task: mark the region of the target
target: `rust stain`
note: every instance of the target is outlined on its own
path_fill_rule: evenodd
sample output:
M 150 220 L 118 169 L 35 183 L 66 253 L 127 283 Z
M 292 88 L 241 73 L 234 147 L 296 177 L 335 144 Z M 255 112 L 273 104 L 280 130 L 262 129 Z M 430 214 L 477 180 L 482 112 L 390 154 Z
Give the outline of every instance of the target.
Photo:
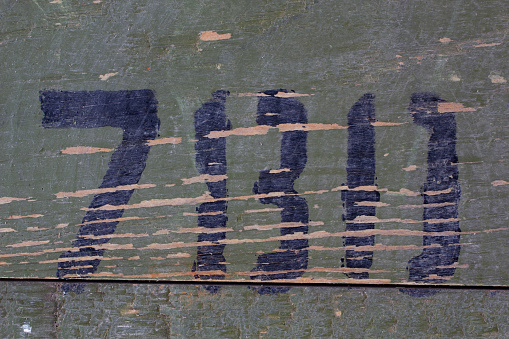
M 201 31 L 199 35 L 200 36 L 200 40 L 205 41 L 213 41 L 229 39 L 231 38 L 231 33 L 219 34 L 217 32 L 213 31 Z
M 150 146 L 166 144 L 179 144 L 182 142 L 182 138 L 180 137 L 168 137 L 166 138 L 162 138 L 153 140 L 149 140 L 145 143 Z
M 14 244 L 6 245 L 6 247 L 23 247 L 36 246 L 46 244 L 50 242 L 47 240 L 45 241 L 26 241 L 19 243 Z
M 182 180 L 182 185 L 187 185 L 196 183 L 213 182 L 217 182 L 225 180 L 228 178 L 227 175 L 217 175 L 203 174 L 195 177 L 189 178 L 180 179 Z
M 509 185 L 509 182 L 504 180 L 496 180 L 490 183 L 494 186 Z
M 101 188 L 85 190 L 81 190 L 74 192 L 61 192 L 55 193 L 55 196 L 60 199 L 62 198 L 75 197 L 84 197 L 89 195 L 93 195 L 105 193 L 109 193 L 124 190 L 143 189 L 157 187 L 153 184 L 133 184 L 131 185 L 125 185 L 108 188 Z
M 465 112 L 475 112 L 476 110 L 475 108 L 467 107 L 465 107 L 462 103 L 452 102 L 439 102 L 437 105 L 439 114 L 440 113 L 444 113 Z
M 105 148 L 94 147 L 84 146 L 77 146 L 75 147 L 68 147 L 62 150 L 61 149 L 61 153 L 66 154 L 70 154 L 74 155 L 81 154 L 91 154 L 101 152 L 109 152 L 113 151 L 113 149 Z

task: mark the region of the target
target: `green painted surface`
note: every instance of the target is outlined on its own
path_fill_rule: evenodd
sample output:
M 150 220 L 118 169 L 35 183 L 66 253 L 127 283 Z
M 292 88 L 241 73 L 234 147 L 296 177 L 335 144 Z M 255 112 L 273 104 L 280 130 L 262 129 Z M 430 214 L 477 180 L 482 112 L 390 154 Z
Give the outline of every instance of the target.
M 443 290 L 435 295 L 423 297 L 413 297 L 394 289 L 373 288 L 303 287 L 294 287 L 286 294 L 260 296 L 246 286 L 224 286 L 219 294 L 211 295 L 199 286 L 138 285 L 128 284 L 86 284 L 85 293 L 61 295 L 56 284 L 42 283 L 1 283 L 2 295 L 0 306 L 2 317 L 0 328 L 3 338 L 165 338 L 407 338 L 411 337 L 430 338 L 478 338 L 482 337 L 505 338 L 509 332 L 507 303 L 509 298 L 507 291 L 477 291 Z M 23 325 L 30 329 L 31 333 L 25 332 Z
M 98 188 L 107 167 L 111 153 L 68 155 L 60 152 L 67 147 L 84 146 L 115 148 L 121 140 L 121 130 L 110 128 L 75 130 L 42 129 L 39 90 L 118 90 L 150 88 L 157 93 L 161 138 L 181 137 L 181 144 L 153 146 L 140 183 L 157 186 L 136 191 L 130 201 L 131 205 L 145 200 L 199 197 L 207 189 L 205 184 L 182 185 L 181 179 L 195 177 L 193 112 L 218 88 L 232 91 L 226 111 L 235 128 L 255 126 L 257 97 L 240 97 L 236 94 L 283 87 L 311 95 L 299 99 L 307 108 L 310 122 L 345 125 L 348 109 L 367 91 L 376 94 L 377 120 L 404 124 L 393 127 L 377 127 L 377 185 L 394 192 L 404 188 L 418 193 L 426 177 L 426 131 L 413 123 L 406 109 L 412 92 L 434 91 L 447 100 L 476 110 L 457 114 L 459 167 L 462 192 L 460 211 L 462 252 L 451 284 L 507 285 L 509 278 L 507 209 L 509 185 L 494 186 L 493 181 L 509 179 L 507 163 L 508 90 L 507 3 L 503 1 L 482 2 L 472 1 L 267 1 L 257 4 L 245 1 L 226 2 L 106 1 L 2 1 L 0 8 L 0 145 L 0 197 L 30 198 L 0 205 L 0 227 L 15 230 L 0 234 L 0 277 L 55 277 L 57 259 L 61 252 L 55 249 L 70 247 L 92 196 L 57 199 L 55 193 Z M 184 205 L 125 210 L 124 217 L 147 218 L 120 222 L 115 234 L 138 233 L 138 237 L 115 238 L 109 243 L 133 246 L 129 249 L 107 251 L 97 273 L 188 280 L 197 249 L 193 246 L 169 250 L 141 249 L 152 243 L 196 242 L 197 233 L 153 234 L 159 231 L 196 227 L 197 217 L 183 214 L 195 212 L 196 205 Z M 249 195 L 260 170 L 279 167 L 279 133 L 272 132 L 262 136 L 234 136 L 227 138 L 229 196 Z M 307 168 L 295 184 L 299 192 L 333 189 L 346 181 L 346 130 L 309 132 Z M 280 223 L 279 213 L 244 213 L 248 210 L 268 207 L 253 199 L 229 203 L 228 239 L 264 239 L 279 235 L 279 230 L 243 231 L 243 226 Z M 340 191 L 307 195 L 311 220 L 325 224 L 310 227 L 310 231 L 343 232 Z M 310 245 L 337 248 L 333 251 L 310 250 L 309 268 L 326 268 L 321 272 L 307 272 L 305 278 L 344 279 L 344 274 L 330 270 L 340 267 L 342 237 L 311 238 Z M 400 282 L 408 280 L 407 261 L 422 250 L 375 251 L 373 278 Z M 229 279 L 250 279 L 234 272 L 250 272 L 258 254 L 272 251 L 279 246 L 278 241 L 226 246 Z M 422 220 L 422 208 L 400 209 L 401 205 L 422 204 L 422 197 L 382 193 L 381 201 L 391 206 L 378 208 L 377 217 Z M 376 237 L 377 244 L 422 246 L 421 236 L 381 235 Z M 377 223 L 382 230 L 421 230 L 421 223 Z M 199 41 L 200 31 L 231 33 L 230 40 Z M 37 241 L 16 248 L 8 245 Z M 168 276 L 163 274 L 180 272 L 188 275 Z M 415 171 L 402 170 L 412 165 L 417 166 Z M 17 219 L 12 216 L 44 215 Z M 104 81 L 100 76 L 115 73 Z M 179 258 L 164 258 L 178 253 Z

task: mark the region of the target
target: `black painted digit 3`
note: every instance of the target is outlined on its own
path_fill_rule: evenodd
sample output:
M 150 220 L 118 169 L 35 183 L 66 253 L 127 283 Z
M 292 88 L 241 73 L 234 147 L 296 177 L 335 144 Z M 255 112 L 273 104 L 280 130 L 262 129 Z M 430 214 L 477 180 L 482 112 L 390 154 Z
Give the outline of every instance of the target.
M 283 196 L 260 198 L 261 204 L 273 204 L 282 209 L 281 214 L 281 222 L 301 223 L 303 226 L 293 227 L 283 227 L 280 231 L 282 236 L 297 233 L 307 234 L 309 218 L 308 206 L 306 200 L 298 195 L 294 188 L 294 183 L 304 169 L 307 161 L 307 131 L 285 131 L 282 137 L 281 148 L 280 171 L 265 170 L 260 172 L 259 179 L 254 185 L 253 190 L 254 194 L 267 194 L 275 192 L 286 193 Z M 294 240 L 282 240 L 279 247 L 282 251 L 260 255 L 257 259 L 257 267 L 251 270 L 260 274 L 254 274 L 250 278 L 264 281 L 280 279 L 295 279 L 302 276 L 307 268 L 308 262 L 308 239 L 296 239 Z M 257 121 L 258 125 L 276 126 L 280 124 L 308 124 L 307 113 L 303 104 L 293 98 L 275 97 L 278 92 L 289 93 L 286 89 L 264 91 L 265 96 L 260 96 L 257 111 Z M 268 294 L 288 291 L 290 287 L 274 287 L 266 286 L 257 289 L 260 294 Z
M 81 128 L 116 127 L 123 129 L 123 136 L 122 141 L 111 156 L 108 169 L 99 188 L 113 188 L 119 186 L 137 184 L 144 170 L 150 147 L 146 141 L 155 139 L 160 123 L 157 113 L 157 101 L 152 90 L 117 91 L 40 91 L 41 108 L 44 113 L 42 124 L 44 128 Z M 127 204 L 134 190 L 131 189 L 105 193 L 95 195 L 89 207 L 94 210 L 87 211 L 73 245 L 76 249 L 60 254 L 62 261 L 58 263 L 57 277 L 65 280 L 66 276 L 83 277 L 96 271 L 105 250 L 94 247 L 108 242 L 110 239 L 107 235 L 113 234 L 119 221 L 114 221 L 123 215 L 124 210 L 95 210 L 99 207 L 106 205 L 120 205 Z

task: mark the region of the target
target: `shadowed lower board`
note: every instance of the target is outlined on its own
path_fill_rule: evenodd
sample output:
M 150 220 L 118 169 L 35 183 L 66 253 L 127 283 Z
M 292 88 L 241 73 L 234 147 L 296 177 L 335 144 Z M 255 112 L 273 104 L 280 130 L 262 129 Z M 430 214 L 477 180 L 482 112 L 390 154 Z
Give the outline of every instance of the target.
M 59 283 L 1 282 L 0 313 L 1 317 L 0 330 L 3 338 L 35 337 L 40 338 L 121 338 L 130 336 L 148 338 L 297 338 L 379 337 L 397 338 L 408 337 L 445 337 L 450 338 L 507 337 L 509 330 L 508 291 L 474 290 L 443 290 L 431 295 L 425 293 L 419 297 L 409 295 L 392 288 L 295 287 L 287 294 L 261 295 L 246 286 L 224 286 L 218 294 L 211 294 L 201 286 L 144 285 L 104 283 L 85 284 L 84 293 L 60 293 Z

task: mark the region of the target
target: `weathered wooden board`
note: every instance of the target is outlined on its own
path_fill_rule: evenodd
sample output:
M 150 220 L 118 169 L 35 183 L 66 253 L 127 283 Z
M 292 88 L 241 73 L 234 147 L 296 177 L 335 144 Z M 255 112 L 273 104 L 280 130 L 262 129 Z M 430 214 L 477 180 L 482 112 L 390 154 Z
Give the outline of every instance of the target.
M 58 290 L 60 284 L 25 282 L 15 284 L 1 282 L 0 311 L 1 316 L 0 329 L 3 338 L 21 338 L 25 337 L 46 338 L 124 338 L 128 337 L 161 338 L 335 338 L 341 337 L 368 338 L 406 338 L 410 337 L 467 338 L 493 337 L 506 338 L 509 331 L 507 304 L 509 297 L 508 291 L 492 291 L 444 290 L 436 294 L 415 298 L 392 288 L 295 287 L 288 293 L 275 296 L 260 295 L 244 286 L 224 286 L 219 294 L 210 294 L 198 286 L 143 285 L 129 284 L 86 284 L 85 293 L 79 294 L 72 293 L 64 295 Z
M 274 280 L 298 283 L 437 283 L 471 285 L 509 285 L 509 231 L 507 207 L 509 200 L 508 137 L 508 1 L 330 1 L 206 2 L 25 0 L 0 4 L 1 120 L 0 277 L 39 278 L 163 279 L 176 280 L 210 279 L 227 281 Z

